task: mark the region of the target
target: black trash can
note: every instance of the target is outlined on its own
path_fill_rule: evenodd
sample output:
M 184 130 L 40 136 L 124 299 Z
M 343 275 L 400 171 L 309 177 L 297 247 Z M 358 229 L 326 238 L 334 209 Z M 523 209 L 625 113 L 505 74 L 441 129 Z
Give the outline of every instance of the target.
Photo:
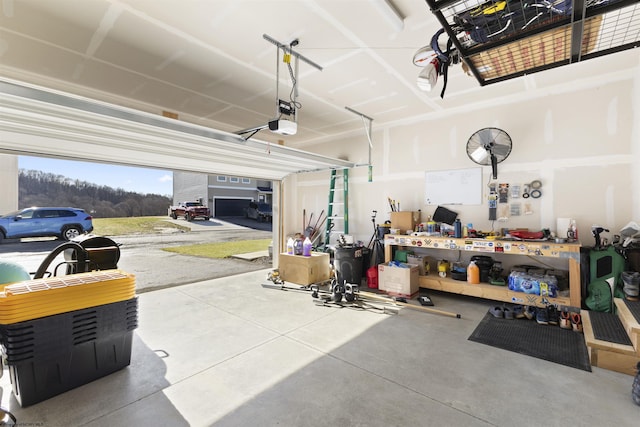
M 334 266 L 336 270 L 337 278 L 339 284 L 347 283 L 350 284 L 361 285 L 363 274 L 363 247 L 351 246 L 339 246 L 335 248 L 334 259 Z
M 362 278 L 366 277 L 366 273 L 369 267 L 370 267 L 371 259 L 371 251 L 370 249 L 366 247 L 362 247 L 363 254 L 362 259 Z

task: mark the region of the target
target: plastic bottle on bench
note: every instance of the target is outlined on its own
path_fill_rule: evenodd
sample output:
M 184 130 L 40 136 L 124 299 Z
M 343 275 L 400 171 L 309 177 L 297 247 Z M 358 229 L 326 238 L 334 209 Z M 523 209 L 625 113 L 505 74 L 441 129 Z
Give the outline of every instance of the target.
M 468 266 L 467 271 L 467 282 L 470 284 L 479 284 L 480 282 L 480 270 L 479 268 L 474 261 L 471 261 Z
M 287 254 L 293 255 L 294 251 L 294 240 L 290 237 L 287 242 Z
M 460 219 L 456 219 L 454 225 L 454 237 L 457 238 L 461 238 L 462 236 L 462 225 Z
M 306 237 L 303 243 L 303 256 L 307 256 L 307 257 L 311 256 L 312 244 L 312 243 L 309 238 L 310 237 Z

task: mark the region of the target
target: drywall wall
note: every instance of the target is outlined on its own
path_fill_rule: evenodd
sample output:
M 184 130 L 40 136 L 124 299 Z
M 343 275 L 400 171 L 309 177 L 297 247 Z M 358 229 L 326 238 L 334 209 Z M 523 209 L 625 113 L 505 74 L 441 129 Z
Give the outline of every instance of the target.
M 4 155 L 0 154 L 0 181 L 2 184 L 0 187 L 0 215 L 5 214 L 18 209 L 18 157 L 11 155 Z
M 435 206 L 426 205 L 424 195 L 425 171 L 471 168 L 476 165 L 467 156 L 465 148 L 468 137 L 478 129 L 494 126 L 508 131 L 513 141 L 512 153 L 499 167 L 499 176 L 495 182 L 521 186 L 534 180 L 542 181 L 542 198 L 509 199 L 509 206 L 519 204 L 521 216 L 510 215 L 503 221 L 489 221 L 487 201 L 490 167 L 483 167 L 484 192 L 481 205 L 446 206 L 458 213 L 463 222 L 469 222 L 481 230 L 524 227 L 534 230 L 548 228 L 555 232 L 557 217 L 571 217 L 577 220 L 580 239 L 584 245 L 592 245 L 591 226 L 597 224 L 611 230 L 610 237 L 630 220 L 639 221 L 638 195 L 640 191 L 638 171 L 640 101 L 638 97 L 640 79 L 637 69 L 605 84 L 590 84 L 573 91 L 559 90 L 557 94 L 547 90 L 520 102 L 511 99 L 508 103 L 458 115 L 412 123 L 403 123 L 373 129 L 373 182 L 368 183 L 366 167 L 352 169 L 350 173 L 350 234 L 367 243 L 372 233 L 371 215 L 373 210 L 377 210 L 377 223 L 390 218 L 387 197 L 399 200 L 402 210 L 421 210 L 424 222 L 434 212 Z M 302 174 L 285 181 L 285 234 L 299 231 L 297 225 L 302 223 L 299 216 L 304 208 L 308 213 L 326 209 L 329 184 L 329 172 Z M 368 146 L 355 136 L 306 148 L 327 155 L 340 154 L 357 163 L 366 163 L 368 159 Z

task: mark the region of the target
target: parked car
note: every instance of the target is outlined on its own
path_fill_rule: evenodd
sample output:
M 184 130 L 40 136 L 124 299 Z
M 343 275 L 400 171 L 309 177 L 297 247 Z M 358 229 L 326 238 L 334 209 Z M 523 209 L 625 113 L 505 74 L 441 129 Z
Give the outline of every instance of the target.
M 198 201 L 186 201 L 184 202 L 180 202 L 176 205 L 169 207 L 169 216 L 174 219 L 183 216 L 187 221 L 191 221 L 197 218 L 202 218 L 206 221 L 210 220 L 211 214 L 209 208 L 203 205 Z
M 271 205 L 264 203 L 259 203 L 251 202 L 249 206 L 246 210 L 246 217 L 254 219 L 260 222 L 271 222 L 272 218 L 272 209 Z
M 32 207 L 13 212 L 0 216 L 0 242 L 5 238 L 9 239 L 17 238 L 54 236 L 66 240 L 70 240 L 84 233 L 90 233 L 93 229 L 92 217 L 82 209 L 66 207 Z

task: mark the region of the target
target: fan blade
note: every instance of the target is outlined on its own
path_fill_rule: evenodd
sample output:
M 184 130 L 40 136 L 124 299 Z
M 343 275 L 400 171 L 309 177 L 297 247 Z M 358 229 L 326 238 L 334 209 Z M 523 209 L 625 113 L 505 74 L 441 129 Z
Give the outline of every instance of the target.
M 483 146 L 478 146 L 474 151 L 470 153 L 470 157 L 478 164 L 482 164 L 486 161 L 490 151 L 486 150 Z
M 509 144 L 500 143 L 500 144 L 496 143 L 492 148 L 492 152 L 501 159 L 500 161 L 504 160 L 510 153 L 511 151 L 511 145 Z
M 489 148 L 495 140 L 493 130 L 488 128 L 482 130 L 476 134 L 478 137 L 480 144 L 482 144 L 485 148 Z

